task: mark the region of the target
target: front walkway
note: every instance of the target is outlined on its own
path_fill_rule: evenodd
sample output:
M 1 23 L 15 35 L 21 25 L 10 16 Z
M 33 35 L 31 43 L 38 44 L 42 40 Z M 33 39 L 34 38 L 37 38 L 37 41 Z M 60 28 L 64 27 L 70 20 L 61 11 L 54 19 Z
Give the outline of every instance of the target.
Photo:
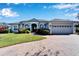
M 47 56 L 48 55 L 52 56 L 56 55 L 54 56 L 61 55 L 70 56 L 75 55 L 73 56 L 78 55 L 79 55 L 79 36 L 77 35 L 52 35 L 48 36 L 44 36 L 48 38 L 47 39 L 39 41 L 32 42 L 28 43 L 17 44 L 17 45 L 7 47 L 1 48 L 0 49 L 0 55 L 5 56 L 3 55 L 10 56 L 12 55 L 13 56 L 28 56 L 26 55 L 35 56 L 42 55 L 43 56 Z

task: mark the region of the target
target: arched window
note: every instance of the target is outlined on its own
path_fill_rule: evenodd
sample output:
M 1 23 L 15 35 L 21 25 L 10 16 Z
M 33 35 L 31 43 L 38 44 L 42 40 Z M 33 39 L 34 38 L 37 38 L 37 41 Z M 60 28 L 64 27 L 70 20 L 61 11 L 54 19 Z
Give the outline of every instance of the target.
M 48 23 L 45 23 L 44 26 L 44 28 L 48 28 Z
M 30 26 L 27 24 L 24 26 L 27 28 Z
M 43 28 L 43 24 L 40 24 L 40 28 Z
M 22 27 L 24 27 L 24 24 L 22 24 Z

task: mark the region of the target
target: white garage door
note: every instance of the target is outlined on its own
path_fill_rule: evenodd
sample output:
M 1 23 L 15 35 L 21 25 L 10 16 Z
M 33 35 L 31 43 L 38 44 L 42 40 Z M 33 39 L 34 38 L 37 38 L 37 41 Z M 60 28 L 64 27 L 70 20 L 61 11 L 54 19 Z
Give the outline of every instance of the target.
M 73 33 L 73 27 L 71 26 L 53 26 L 52 31 L 53 34 L 69 34 Z

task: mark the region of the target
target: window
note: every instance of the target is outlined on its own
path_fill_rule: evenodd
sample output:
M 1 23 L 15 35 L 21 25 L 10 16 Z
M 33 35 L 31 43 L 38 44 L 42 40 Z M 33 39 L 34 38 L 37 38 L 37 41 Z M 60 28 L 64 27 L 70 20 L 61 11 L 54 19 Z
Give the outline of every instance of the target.
M 24 27 L 24 24 L 21 25 Z
M 40 24 L 40 28 L 43 28 L 43 24 Z
M 27 28 L 30 26 L 27 24 L 24 26 Z
M 18 29 L 17 26 L 14 26 L 14 30 L 17 30 Z
M 48 28 L 48 23 L 46 23 L 44 24 L 45 28 Z

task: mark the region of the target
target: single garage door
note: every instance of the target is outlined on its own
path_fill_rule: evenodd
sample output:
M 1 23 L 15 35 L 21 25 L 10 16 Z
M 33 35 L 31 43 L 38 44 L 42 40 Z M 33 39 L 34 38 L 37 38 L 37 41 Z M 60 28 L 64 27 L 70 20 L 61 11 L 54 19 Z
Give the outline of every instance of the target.
M 73 27 L 71 26 L 53 26 L 52 29 L 52 33 L 55 34 L 69 34 L 73 33 Z

